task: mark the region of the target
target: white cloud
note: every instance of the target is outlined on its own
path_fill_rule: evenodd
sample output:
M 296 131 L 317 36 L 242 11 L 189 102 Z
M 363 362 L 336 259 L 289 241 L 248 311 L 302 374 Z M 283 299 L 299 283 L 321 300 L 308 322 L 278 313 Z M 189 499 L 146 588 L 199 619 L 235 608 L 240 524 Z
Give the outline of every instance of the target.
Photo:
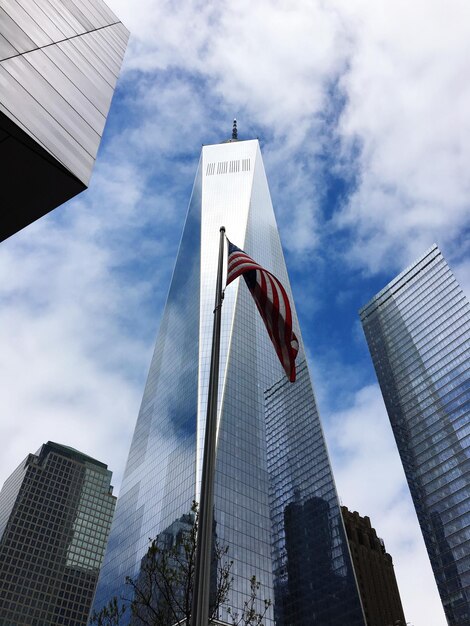
M 444 2 L 415 3 L 411 6 L 398 2 L 383 9 L 381 3 L 366 3 L 346 9 L 354 26 L 354 51 L 350 56 L 348 72 L 341 78 L 341 86 L 348 98 L 338 129 L 346 147 L 348 140 L 360 141 L 361 151 L 356 165 L 360 173 L 360 185 L 337 219 L 338 227 L 347 226 L 353 230 L 353 240 L 349 256 L 356 264 L 372 272 L 390 268 L 394 270 L 408 264 L 436 240 L 445 248 L 451 247 L 464 227 L 468 226 L 470 179 L 467 165 L 470 158 L 470 122 L 466 113 L 470 106 L 470 89 L 464 77 L 470 73 L 469 6 L 463 2 L 454 3 L 451 10 Z
M 215 105 L 233 115 L 242 114 L 241 133 L 244 125 L 270 132 L 272 152 L 278 155 L 273 177 L 286 187 L 279 200 L 295 197 L 298 189 L 304 188 L 304 202 L 293 203 L 287 219 L 280 213 L 292 250 L 302 253 L 320 244 L 321 217 L 317 207 L 322 195 L 322 175 L 312 156 L 339 148 L 342 166 L 357 171 L 357 188 L 333 222 L 334 228 L 351 230 L 352 240 L 347 255 L 349 261 L 373 273 L 386 269 L 399 270 L 435 241 L 450 249 L 468 220 L 470 177 L 468 173 L 470 87 L 464 77 L 470 75 L 469 8 L 465 2 L 454 2 L 451 9 L 440 0 L 414 3 L 412 7 L 402 1 L 391 4 L 363 2 L 274 2 L 203 3 L 193 0 L 164 4 L 149 0 L 131 6 L 120 1 L 112 4 L 134 33 L 127 60 L 127 70 L 139 69 L 156 78 L 155 72 L 180 75 L 182 92 L 191 89 L 184 72 L 206 81 L 207 103 L 211 109 Z M 204 125 L 204 110 L 190 93 L 172 94 L 158 83 L 154 92 L 157 113 L 144 124 L 163 125 L 164 137 L 168 137 L 168 124 L 179 130 L 178 115 L 196 115 Z M 345 98 L 345 108 L 331 134 L 324 135 L 325 123 L 331 123 L 331 85 L 339 79 L 337 96 Z M 299 176 L 299 164 L 291 161 L 299 151 L 309 152 L 311 160 L 306 172 Z M 147 134 L 158 148 L 161 141 L 158 132 Z M 305 198 L 311 199 L 307 208 Z
M 2 302 L 0 313 L 0 369 L 3 388 L 0 425 L 2 440 L 9 442 L 0 461 L 0 474 L 4 479 L 28 452 L 36 451 L 47 438 L 70 445 L 107 462 L 115 474 L 115 482 L 119 484 L 140 399 L 142 378 L 149 360 L 149 346 L 141 340 L 139 330 L 148 319 L 150 288 L 139 276 L 127 283 L 125 294 L 115 269 L 137 253 L 128 245 L 132 240 L 131 216 L 137 221 L 136 204 L 140 198 L 139 177 L 132 167 L 105 160 L 95 174 L 96 193 L 89 192 L 9 239 L 0 249 L 0 291 Z M 129 308 L 134 309 L 138 304 L 141 312 L 141 319 L 132 320 L 133 333 L 125 333 Z

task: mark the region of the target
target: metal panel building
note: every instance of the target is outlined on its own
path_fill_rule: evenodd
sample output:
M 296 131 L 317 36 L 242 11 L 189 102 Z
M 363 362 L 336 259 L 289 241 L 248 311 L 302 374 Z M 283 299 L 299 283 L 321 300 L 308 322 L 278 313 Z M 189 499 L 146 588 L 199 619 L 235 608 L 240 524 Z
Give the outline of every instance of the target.
M 0 133 L 1 195 L 2 217 L 0 221 L 0 240 L 4 239 L 85 189 L 88 185 L 130 33 L 101 0 L 3 0 L 0 7 Z

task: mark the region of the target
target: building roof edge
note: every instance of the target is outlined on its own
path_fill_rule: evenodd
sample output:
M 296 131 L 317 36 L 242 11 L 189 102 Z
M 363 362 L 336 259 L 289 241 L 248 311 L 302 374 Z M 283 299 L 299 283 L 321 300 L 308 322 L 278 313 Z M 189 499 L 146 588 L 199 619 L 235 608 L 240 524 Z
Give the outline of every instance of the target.
M 417 259 L 403 270 L 375 295 L 362 307 L 359 310 L 359 315 L 362 321 L 364 319 L 381 304 L 380 300 L 385 295 L 390 296 L 389 291 L 409 274 L 416 270 L 416 266 L 420 264 L 427 257 L 436 252 L 442 255 L 442 253 L 437 244 L 434 244 L 429 248 Z M 412 278 L 411 275 L 408 280 Z

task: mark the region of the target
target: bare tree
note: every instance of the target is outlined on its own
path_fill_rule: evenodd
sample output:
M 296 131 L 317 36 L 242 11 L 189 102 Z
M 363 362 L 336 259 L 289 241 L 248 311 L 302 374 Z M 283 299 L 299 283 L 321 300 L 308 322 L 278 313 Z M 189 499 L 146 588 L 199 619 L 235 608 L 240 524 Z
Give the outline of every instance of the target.
M 240 612 L 233 611 L 230 606 L 226 607 L 226 611 L 230 617 L 233 626 L 263 626 L 263 621 L 268 610 L 271 605 L 271 600 L 264 599 L 264 606 L 261 612 L 257 611 L 258 594 L 260 587 L 260 583 L 253 575 L 250 580 L 250 594 L 247 600 L 245 600 L 243 610 Z
M 93 612 L 90 623 L 99 626 L 118 626 L 130 617 L 129 622 L 132 626 L 170 626 L 174 624 L 189 625 L 191 616 L 198 519 L 198 510 L 197 503 L 193 502 L 191 513 L 183 516 L 162 533 L 150 542 L 149 547 L 141 562 L 139 574 L 135 578 L 127 577 L 125 581 L 131 597 L 120 600 L 114 598 L 98 612 Z M 214 528 L 212 563 L 212 573 L 209 624 L 217 620 L 222 608 L 229 617 L 233 626 L 263 626 L 266 614 L 271 604 L 270 600 L 263 600 L 261 612 L 257 610 L 260 584 L 253 575 L 250 581 L 250 593 L 241 611 L 235 611 L 226 604 L 233 579 L 231 572 L 233 562 L 229 559 L 227 546 L 221 546 L 216 537 Z

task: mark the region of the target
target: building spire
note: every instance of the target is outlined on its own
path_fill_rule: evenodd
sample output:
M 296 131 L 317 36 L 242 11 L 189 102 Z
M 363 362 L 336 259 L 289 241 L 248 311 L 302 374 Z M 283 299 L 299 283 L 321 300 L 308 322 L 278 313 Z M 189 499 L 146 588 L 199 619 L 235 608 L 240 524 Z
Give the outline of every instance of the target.
M 232 136 L 232 140 L 236 141 L 237 139 L 238 141 L 238 136 L 237 121 L 235 118 L 233 121 Z
M 231 137 L 221 142 L 222 143 L 226 143 L 237 142 L 238 140 L 238 134 L 237 121 L 235 118 L 233 121 L 232 132 Z

